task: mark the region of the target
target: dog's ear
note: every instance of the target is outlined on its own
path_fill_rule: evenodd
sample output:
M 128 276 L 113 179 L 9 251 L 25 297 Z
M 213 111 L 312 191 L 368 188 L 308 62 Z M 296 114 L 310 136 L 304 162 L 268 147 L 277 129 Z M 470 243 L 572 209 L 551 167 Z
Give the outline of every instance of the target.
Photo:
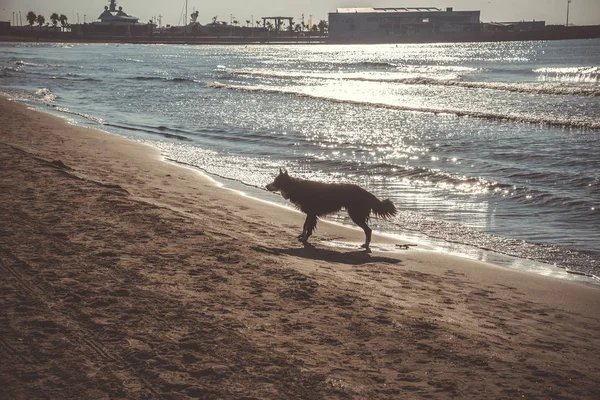
M 288 176 L 288 172 L 285 168 L 284 171 L 284 172 L 286 176 Z
M 282 168 L 280 168 L 279 174 L 282 175 L 284 174 L 284 172 Z

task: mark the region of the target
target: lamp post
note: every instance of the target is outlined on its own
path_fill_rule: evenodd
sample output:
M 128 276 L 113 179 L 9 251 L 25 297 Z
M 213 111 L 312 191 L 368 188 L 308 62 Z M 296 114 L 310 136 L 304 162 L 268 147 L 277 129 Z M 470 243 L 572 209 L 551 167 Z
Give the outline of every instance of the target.
M 86 24 L 86 16 L 84 13 L 84 24 Z
M 569 25 L 569 10 L 571 2 L 571 0 L 567 0 L 567 11 L 566 24 L 567 28 Z

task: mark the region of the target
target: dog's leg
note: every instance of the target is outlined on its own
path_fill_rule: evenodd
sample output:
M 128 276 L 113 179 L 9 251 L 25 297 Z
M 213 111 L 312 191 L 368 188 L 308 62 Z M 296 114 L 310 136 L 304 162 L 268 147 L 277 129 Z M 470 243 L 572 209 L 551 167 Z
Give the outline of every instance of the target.
M 349 215 L 355 224 L 356 224 L 364 230 L 365 236 L 365 243 L 361 247 L 365 248 L 368 252 L 370 249 L 369 247 L 371 239 L 372 229 L 367 225 L 368 215 L 365 216 L 364 214 L 357 212 L 353 210 L 348 210 Z
M 307 214 L 307 216 L 304 225 L 303 232 L 299 239 L 302 242 L 307 242 L 309 237 L 311 236 L 315 229 L 317 224 L 317 216 L 314 214 Z
M 366 249 L 364 250 L 370 250 L 370 245 L 372 229 L 364 222 L 362 225 L 358 225 L 364 230 L 365 233 L 366 239 L 365 243 L 360 246 Z
M 307 216 L 304 223 L 302 233 L 296 237 L 300 241 L 305 241 L 305 236 L 307 228 L 308 221 L 309 219 L 308 214 Z

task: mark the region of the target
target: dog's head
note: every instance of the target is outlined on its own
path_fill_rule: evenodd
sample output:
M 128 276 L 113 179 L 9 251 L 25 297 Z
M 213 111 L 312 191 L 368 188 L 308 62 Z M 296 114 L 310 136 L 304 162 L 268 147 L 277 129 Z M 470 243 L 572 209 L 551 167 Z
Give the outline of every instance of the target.
M 266 189 L 272 192 L 280 192 L 285 199 L 289 199 L 289 193 L 291 189 L 293 184 L 294 178 L 290 177 L 287 171 L 280 168 L 279 175 L 275 178 L 273 182 L 267 185 L 266 184 Z

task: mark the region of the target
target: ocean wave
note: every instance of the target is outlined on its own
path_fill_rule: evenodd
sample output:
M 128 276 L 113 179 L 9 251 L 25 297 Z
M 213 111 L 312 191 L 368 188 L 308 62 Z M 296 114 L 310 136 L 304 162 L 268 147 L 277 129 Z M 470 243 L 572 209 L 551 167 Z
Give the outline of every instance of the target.
M 207 87 L 218 89 L 224 89 L 260 93 L 292 95 L 304 98 L 310 98 L 338 103 L 343 103 L 412 112 L 419 112 L 440 115 L 452 115 L 458 117 L 467 117 L 502 122 L 526 123 L 568 129 L 600 130 L 600 121 L 593 121 L 585 119 L 566 119 L 554 118 L 547 116 L 540 116 L 542 117 L 513 114 L 505 114 L 468 110 L 444 109 L 408 106 L 390 104 L 338 98 L 316 95 L 291 89 L 273 88 L 258 86 L 248 86 L 224 84 L 217 82 L 210 82 Z
M 55 80 L 65 80 L 69 81 L 88 82 L 104 82 L 100 79 L 91 78 L 87 78 L 79 76 L 69 76 L 69 74 L 66 75 L 68 76 L 51 76 L 50 79 Z
M 239 70 L 227 70 L 226 72 L 232 75 L 260 77 L 282 79 L 305 79 L 338 80 L 401 84 L 412 85 L 421 85 L 455 87 L 459 87 L 471 89 L 484 89 L 523 93 L 554 95 L 566 95 L 596 97 L 600 96 L 600 88 L 596 87 L 587 87 L 546 84 L 514 83 L 488 82 L 475 82 L 456 80 L 455 77 L 449 79 L 447 76 L 423 76 L 401 77 L 397 78 L 382 76 L 358 76 L 346 73 L 339 74 L 325 73 L 305 73 L 298 71 L 287 71 L 283 72 L 245 69 Z
M 132 78 L 128 78 L 126 79 L 131 79 L 139 81 L 152 81 L 173 82 L 185 82 L 198 83 L 202 83 L 201 81 L 189 78 L 176 77 L 174 78 L 161 77 L 151 76 L 137 76 Z
M 52 106 L 54 110 L 58 111 L 62 113 L 68 114 L 80 117 L 96 123 L 102 125 L 106 124 L 105 123 L 103 119 L 95 117 L 91 115 L 83 113 L 72 111 L 66 107 Z
M 73 48 L 74 46 L 73 44 L 69 43 L 53 43 L 52 46 L 54 48 Z
M 162 126 L 160 127 L 156 127 L 153 129 L 137 126 L 129 126 L 120 124 L 108 123 L 104 122 L 103 125 L 131 131 L 142 132 L 157 135 L 159 135 L 163 137 L 185 141 L 190 140 L 188 137 L 176 134 L 166 132 L 168 128 Z
M 393 68 L 397 67 L 397 64 L 395 64 L 388 62 L 366 61 L 362 61 L 364 62 L 347 63 L 343 65 L 354 66 L 372 68 Z
M 582 67 L 574 67 L 552 68 L 541 68 L 535 69 L 532 71 L 540 76 L 537 77 L 541 80 L 554 81 L 562 81 L 583 82 L 596 83 L 600 82 L 600 67 L 596 66 L 586 66 Z
M 466 176 L 439 169 L 416 166 L 410 166 L 391 163 L 372 163 L 350 160 L 313 158 L 309 160 L 313 169 L 320 169 L 342 173 L 348 173 L 381 178 L 387 181 L 392 180 L 405 182 L 413 186 L 424 187 L 434 187 L 449 192 L 454 192 L 479 196 L 501 197 L 510 200 L 517 201 L 523 204 L 543 207 L 563 209 L 571 212 L 577 210 L 579 215 L 600 214 L 600 208 L 591 195 L 576 198 L 563 194 L 510 183 L 493 181 L 480 176 Z M 518 173 L 517 178 L 529 177 L 532 181 L 552 179 L 546 174 L 529 173 L 528 177 L 525 173 Z
M 23 66 L 35 67 L 48 68 L 53 68 L 64 67 L 64 65 L 56 64 L 36 63 L 24 61 L 23 60 L 19 60 L 13 62 L 14 65 Z
M 137 59 L 133 58 L 125 57 L 119 57 L 118 60 L 130 62 L 139 63 L 144 63 L 144 61 L 142 60 Z
M 600 96 L 600 88 L 593 88 L 573 86 L 553 85 L 544 84 L 544 85 L 524 83 L 479 82 L 475 82 L 451 80 L 445 80 L 417 77 L 419 78 L 409 78 L 395 81 L 398 83 L 418 85 L 433 85 L 459 87 L 473 89 L 484 89 L 523 93 L 554 95 L 560 95 L 583 96 L 596 97 Z
M 41 88 L 43 89 L 40 89 L 35 92 L 35 96 L 40 100 L 47 104 L 51 104 L 52 103 L 56 100 L 57 96 L 51 92 L 52 91 L 46 88 Z

